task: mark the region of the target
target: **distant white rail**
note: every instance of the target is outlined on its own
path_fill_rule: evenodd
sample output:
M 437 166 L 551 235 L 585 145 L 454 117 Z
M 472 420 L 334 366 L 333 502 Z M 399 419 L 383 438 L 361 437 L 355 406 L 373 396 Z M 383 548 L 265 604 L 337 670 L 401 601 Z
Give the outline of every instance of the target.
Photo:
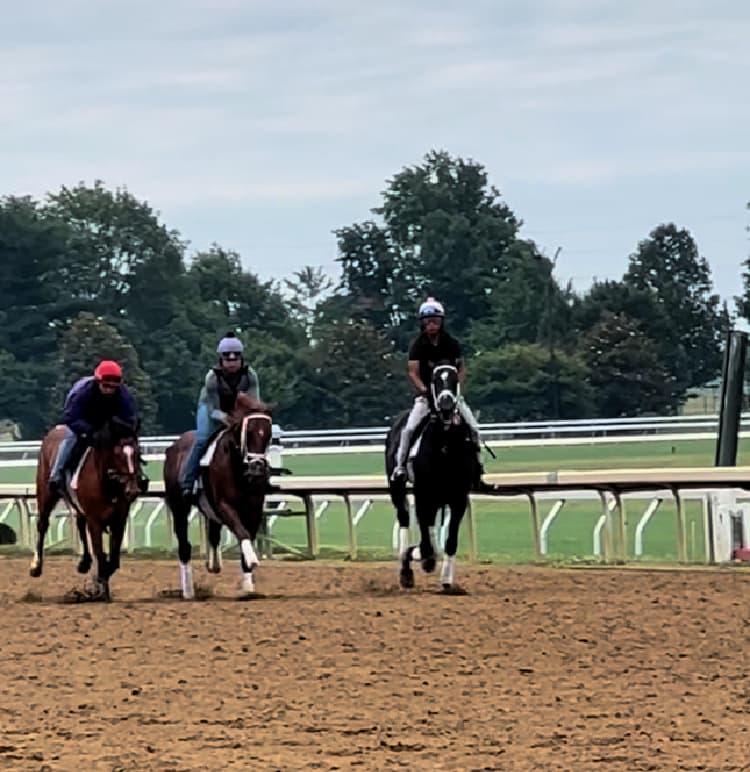
M 491 447 L 534 445 L 575 444 L 652 440 L 665 441 L 683 439 L 704 439 L 717 437 L 718 417 L 714 415 L 602 419 L 592 419 L 528 422 L 485 423 L 480 425 L 483 438 Z M 281 443 L 285 454 L 353 452 L 381 452 L 388 429 L 386 426 L 342 429 L 310 430 L 283 430 L 275 425 L 275 435 Z M 40 445 L 39 440 L 0 442 L 0 464 L 6 460 L 24 461 L 36 458 Z M 141 444 L 145 454 L 155 460 L 161 459 L 164 451 L 177 437 L 171 435 L 141 438 Z M 741 437 L 750 436 L 750 412 L 742 415 Z

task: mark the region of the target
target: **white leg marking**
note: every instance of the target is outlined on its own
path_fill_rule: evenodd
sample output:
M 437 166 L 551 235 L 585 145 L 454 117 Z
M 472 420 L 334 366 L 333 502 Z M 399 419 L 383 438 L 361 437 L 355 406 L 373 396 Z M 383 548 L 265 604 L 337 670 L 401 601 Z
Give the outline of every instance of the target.
M 410 537 L 409 528 L 407 527 L 399 527 L 399 554 L 402 558 L 404 556 L 409 546 Z
M 34 569 L 38 568 L 38 567 L 40 563 L 40 558 L 39 554 L 36 550 L 31 561 L 31 568 Z
M 190 563 L 186 564 L 180 563 L 180 578 L 182 594 L 183 598 L 189 600 L 194 598 L 194 589 L 192 567 Z
M 245 562 L 249 570 L 252 571 L 254 567 L 258 565 L 259 561 L 252 544 L 249 539 L 243 539 L 240 544 L 241 550 L 245 560 Z
M 241 591 L 245 593 L 254 593 L 256 587 L 253 572 L 243 572 L 241 583 Z
M 419 546 L 416 546 L 412 548 L 412 559 L 416 561 L 420 561 L 421 559 L 421 550 Z
M 455 556 L 446 556 L 443 559 L 440 579 L 442 586 L 451 587 L 454 581 L 454 572 Z

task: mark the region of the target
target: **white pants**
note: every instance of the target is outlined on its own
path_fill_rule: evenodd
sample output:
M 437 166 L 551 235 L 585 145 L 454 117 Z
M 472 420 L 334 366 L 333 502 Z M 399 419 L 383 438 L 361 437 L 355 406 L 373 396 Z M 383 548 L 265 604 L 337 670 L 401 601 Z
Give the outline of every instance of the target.
M 430 411 L 429 402 L 426 396 L 416 396 L 405 425 L 402 431 L 396 458 L 396 468 L 403 468 L 406 462 L 406 457 L 411 441 L 412 435 L 422 420 L 428 416 Z M 469 428 L 473 442 L 479 449 L 480 443 L 479 426 L 475 417 L 463 398 L 459 396 L 458 410 Z

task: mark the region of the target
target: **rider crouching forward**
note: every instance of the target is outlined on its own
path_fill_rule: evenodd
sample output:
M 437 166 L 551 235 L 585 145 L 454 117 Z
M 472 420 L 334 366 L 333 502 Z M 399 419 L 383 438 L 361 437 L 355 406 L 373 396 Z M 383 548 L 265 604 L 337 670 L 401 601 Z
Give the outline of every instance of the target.
M 97 366 L 92 376 L 86 376 L 78 380 L 69 391 L 65 399 L 63 416 L 64 434 L 59 444 L 49 477 L 48 486 L 50 494 L 57 495 L 62 492 L 66 469 L 71 459 L 77 456 L 82 447 L 90 444 L 93 434 L 114 417 L 135 429 L 138 419 L 135 399 L 123 382 L 123 374 L 121 366 L 113 360 L 103 360 Z
M 442 304 L 430 296 L 419 308 L 419 316 L 421 332 L 411 343 L 408 356 L 408 377 L 418 392 L 401 434 L 396 460 L 396 466 L 392 475 L 393 481 L 406 478 L 406 459 L 413 434 L 420 422 L 428 416 L 431 410 L 429 386 L 435 366 L 441 362 L 446 362 L 456 367 L 459 381 L 462 390 L 466 379 L 466 370 L 459 342 L 444 329 L 444 309 Z M 477 453 L 480 480 L 484 472 L 482 463 L 479 428 L 477 421 L 462 396 L 458 397 L 458 410 L 469 428 Z

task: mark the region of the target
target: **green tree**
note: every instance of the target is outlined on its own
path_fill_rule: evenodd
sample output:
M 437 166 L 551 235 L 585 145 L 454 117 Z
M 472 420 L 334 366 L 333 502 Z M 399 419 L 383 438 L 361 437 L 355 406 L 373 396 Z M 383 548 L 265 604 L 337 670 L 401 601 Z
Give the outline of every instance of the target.
M 404 169 L 391 180 L 383 194 L 383 205 L 372 210 L 383 222 L 368 221 L 339 229 L 337 234 L 342 274 L 338 292 L 349 297 L 353 318 L 367 321 L 396 341 L 399 348 L 404 349 L 413 329 L 413 318 L 419 302 L 429 292 L 446 303 L 456 335 L 463 336 L 473 321 L 489 318 L 500 291 L 516 268 L 516 260 L 507 257 L 507 250 L 515 241 L 519 224 L 512 212 L 499 198 L 499 192 L 488 184 L 487 174 L 480 164 L 450 157 L 446 152 L 431 151 L 425 158 L 423 164 Z
M 236 329 L 244 332 L 251 338 L 261 340 L 267 336 L 292 345 L 299 345 L 306 340 L 303 326 L 292 318 L 290 310 L 280 292 L 273 282 L 261 282 L 256 275 L 243 269 L 240 254 L 214 244 L 207 252 L 201 252 L 194 256 L 188 274 L 192 285 L 196 288 L 200 306 L 193 311 L 193 318 L 200 320 L 199 327 L 214 336 L 228 329 Z
M 743 263 L 744 269 L 742 275 L 743 291 L 743 295 L 735 298 L 735 304 L 740 315 L 747 319 L 750 319 L 750 253 L 747 258 Z M 746 208 L 750 213 L 750 201 L 746 204 Z M 745 228 L 746 232 L 750 233 L 750 225 Z
M 580 359 L 560 351 L 552 353 L 547 347 L 537 344 L 511 344 L 492 350 L 483 351 L 474 356 L 468 366 L 467 399 L 484 421 L 528 421 L 549 419 L 556 411 L 559 418 L 579 418 L 590 414 L 592 398 L 587 382 L 587 369 Z M 550 359 L 555 356 L 554 367 L 550 368 Z
M 322 267 L 313 267 L 308 265 L 293 274 L 294 278 L 284 280 L 284 284 L 289 295 L 287 303 L 291 315 L 305 330 L 308 342 L 312 342 L 312 334 L 318 306 L 333 287 L 333 280 L 323 271 Z
M 157 329 L 170 322 L 180 301 L 178 289 L 184 270 L 184 245 L 177 232 L 168 230 L 148 203 L 139 200 L 126 189 L 108 190 L 101 181 L 96 181 L 91 188 L 82 183 L 72 188 L 62 187 L 60 191 L 48 196 L 44 209 L 49 218 L 65 223 L 70 230 L 70 258 L 60 274 L 60 279 L 70 293 L 89 301 L 92 310 L 105 317 L 118 321 L 125 316 L 139 332 Z
M 649 292 L 663 308 L 668 320 L 667 326 L 657 331 L 646 327 L 645 331 L 653 338 L 661 337 L 677 350 L 680 346 L 686 355 L 676 363 L 668 363 L 668 372 L 687 387 L 702 385 L 720 372 L 721 318 L 718 296 L 712 292 L 712 284 L 708 262 L 699 255 L 697 245 L 689 232 L 670 223 L 660 225 L 652 231 L 648 239 L 640 242 L 637 250 L 630 258 L 629 266 L 624 278 L 624 283 L 637 289 Z
M 652 340 L 642 332 L 638 322 L 622 314 L 606 313 L 583 338 L 581 351 L 589 369 L 588 380 L 595 396 L 598 415 L 605 417 L 621 417 L 655 413 L 671 412 L 675 405 L 674 377 L 670 375 L 661 361 L 658 348 Z
M 40 390 L 34 372 L 27 363 L 20 362 L 9 352 L 0 349 L 0 420 L 9 419 L 11 423 L 19 424 L 22 437 L 30 438 L 39 437 L 45 428 L 44 411 L 39 410 L 40 398 L 46 396 Z
M 97 362 L 103 359 L 114 359 L 122 365 L 126 384 L 133 393 L 138 405 L 144 434 L 155 430 L 156 406 L 149 377 L 140 367 L 137 354 L 132 346 L 109 324 L 89 312 L 81 312 L 61 337 L 57 366 L 58 379 L 52 394 L 51 411 L 53 421 L 59 418 L 67 391 L 79 378 L 92 374 Z
M 0 347 L 9 351 L 21 361 L 32 359 L 38 362 L 41 356 L 54 353 L 56 340 L 55 326 L 66 306 L 67 298 L 58 281 L 59 274 L 68 257 L 66 246 L 67 233 L 64 225 L 48 222 L 36 203 L 29 198 L 9 198 L 0 199 Z
M 309 379 L 298 392 L 301 403 L 307 413 L 306 420 L 297 419 L 305 428 L 383 425 L 401 409 L 409 404 L 410 394 L 407 382 L 404 358 L 397 355 L 391 342 L 366 322 L 344 321 L 327 325 L 319 330 L 317 344 L 308 351 Z

